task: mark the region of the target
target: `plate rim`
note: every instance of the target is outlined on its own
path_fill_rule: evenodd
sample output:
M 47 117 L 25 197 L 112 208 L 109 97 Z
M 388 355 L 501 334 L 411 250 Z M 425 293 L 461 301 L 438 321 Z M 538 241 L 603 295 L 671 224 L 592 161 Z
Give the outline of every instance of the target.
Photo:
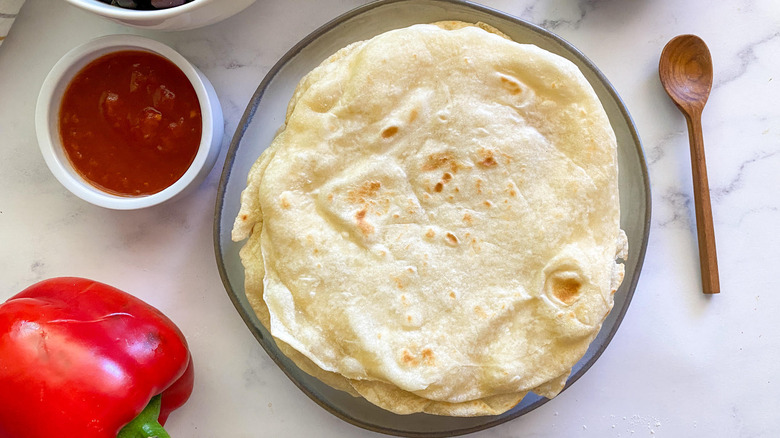
M 536 409 L 551 400 L 543 397 L 524 408 L 506 416 L 496 416 L 495 420 L 486 422 L 479 425 L 441 432 L 415 432 L 382 427 L 366 423 L 323 401 L 291 375 L 274 352 L 269 351 L 264 334 L 255 327 L 239 300 L 229 280 L 221 250 L 221 221 L 225 200 L 227 183 L 232 173 L 238 147 L 268 87 L 283 67 L 313 42 L 350 19 L 382 6 L 398 3 L 410 3 L 411 7 L 417 2 L 413 0 L 376 0 L 348 11 L 330 20 L 307 35 L 286 52 L 268 71 L 250 99 L 231 140 L 220 177 L 215 206 L 215 218 L 213 226 L 213 241 L 218 271 L 226 292 L 245 324 L 268 355 L 295 386 L 319 406 L 340 419 L 363 429 L 390 435 L 418 438 L 448 437 L 463 435 L 491 428 L 517 418 Z M 649 173 L 643 147 L 634 122 L 624 102 L 611 83 L 597 66 L 578 49 L 560 36 L 542 27 L 502 11 L 466 0 L 425 0 L 432 4 L 441 4 L 445 7 L 454 5 L 461 6 L 505 20 L 555 42 L 589 68 L 616 104 L 621 116 L 626 122 L 631 139 L 635 146 L 641 172 L 642 186 L 645 197 L 645 217 L 642 225 L 643 231 L 634 274 L 627 285 L 625 302 L 616 315 L 615 323 L 591 358 L 578 370 L 569 376 L 562 392 L 571 386 L 593 366 L 611 342 L 628 310 L 642 271 L 651 229 L 652 203 Z

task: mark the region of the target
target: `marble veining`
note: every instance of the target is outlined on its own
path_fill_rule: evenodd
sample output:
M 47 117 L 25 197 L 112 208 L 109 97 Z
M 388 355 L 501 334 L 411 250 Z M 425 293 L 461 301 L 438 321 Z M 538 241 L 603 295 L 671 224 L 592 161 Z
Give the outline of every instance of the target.
M 751 166 L 756 163 L 762 163 L 766 160 L 779 156 L 780 156 L 780 150 L 767 152 L 760 152 L 753 157 L 739 164 L 739 165 L 736 169 L 736 173 L 733 178 L 724 185 L 711 188 L 711 196 L 717 203 L 724 197 L 732 194 L 738 191 L 744 187 L 744 182 L 743 180 L 749 172 Z
M 716 89 L 737 79 L 744 75 L 751 66 L 760 59 L 756 54 L 756 49 L 763 45 L 775 42 L 780 36 L 780 32 L 774 32 L 770 34 L 762 37 L 756 41 L 750 42 L 742 49 L 737 52 L 736 57 L 740 60 L 735 71 L 727 71 L 725 75 L 721 75 L 713 84 L 713 89 Z
M 671 189 L 659 195 L 661 201 L 665 203 L 668 208 L 662 211 L 666 214 L 659 213 L 655 225 L 662 228 L 672 226 L 683 227 L 687 229 L 693 229 L 695 219 L 692 218 L 693 206 L 693 199 L 691 194 L 682 191 Z

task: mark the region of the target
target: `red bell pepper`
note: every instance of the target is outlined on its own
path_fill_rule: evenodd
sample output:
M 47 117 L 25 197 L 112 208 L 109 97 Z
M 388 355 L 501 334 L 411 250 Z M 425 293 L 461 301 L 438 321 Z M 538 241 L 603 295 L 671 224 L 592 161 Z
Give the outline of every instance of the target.
M 184 404 L 192 392 L 194 376 L 190 352 L 183 334 L 166 316 L 143 301 L 113 287 L 84 278 L 55 278 L 34 284 L 0 305 L 0 438 L 49 438 L 57 436 L 85 438 L 115 438 L 122 430 L 122 437 L 167 436 L 162 428 L 170 412 Z M 159 408 L 158 425 L 138 425 L 156 413 Z

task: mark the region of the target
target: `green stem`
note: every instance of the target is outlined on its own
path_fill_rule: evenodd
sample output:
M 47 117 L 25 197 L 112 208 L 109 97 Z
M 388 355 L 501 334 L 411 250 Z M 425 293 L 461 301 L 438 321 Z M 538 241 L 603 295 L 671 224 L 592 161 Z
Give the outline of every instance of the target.
M 161 395 L 154 396 L 144 410 L 135 418 L 121 429 L 116 438 L 170 438 L 169 435 L 158 421 L 161 403 Z

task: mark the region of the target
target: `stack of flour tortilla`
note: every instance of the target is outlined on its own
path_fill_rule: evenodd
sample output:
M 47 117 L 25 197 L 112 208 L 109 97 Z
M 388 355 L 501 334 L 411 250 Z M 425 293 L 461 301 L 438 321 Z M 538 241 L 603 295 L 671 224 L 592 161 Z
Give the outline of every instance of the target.
M 511 409 L 530 391 L 551 398 L 562 389 L 573 365 L 582 357 L 613 305 L 613 295 L 621 282 L 627 241 L 620 227 L 616 140 L 605 112 L 589 83 L 571 62 L 534 46 L 515 43 L 487 25 L 444 22 L 397 29 L 341 49 L 308 74 L 299 84 L 290 103 L 283 128 L 251 169 L 232 236 L 236 242 L 248 238 L 240 254 L 246 271 L 246 295 L 281 351 L 302 369 L 329 384 L 393 412 L 462 416 L 495 415 Z

